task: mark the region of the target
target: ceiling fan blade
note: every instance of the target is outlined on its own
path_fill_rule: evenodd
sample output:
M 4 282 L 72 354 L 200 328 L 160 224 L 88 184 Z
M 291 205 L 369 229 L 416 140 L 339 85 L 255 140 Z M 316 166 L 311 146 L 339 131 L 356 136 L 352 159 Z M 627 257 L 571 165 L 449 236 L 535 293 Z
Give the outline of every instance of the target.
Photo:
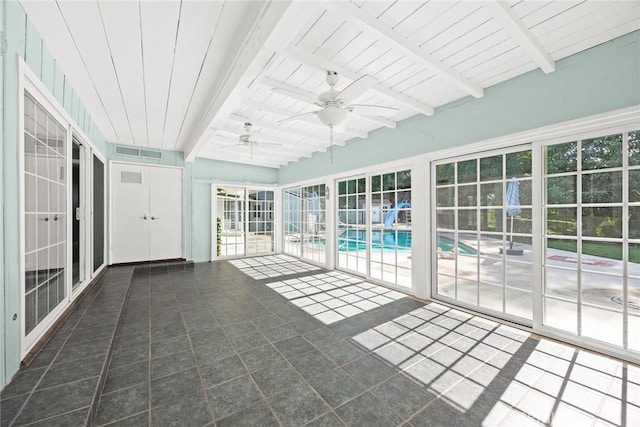
M 258 141 L 254 142 L 259 146 L 257 147 L 264 146 L 282 146 L 282 144 L 278 143 L 266 142 Z
M 315 111 L 311 112 L 308 112 L 295 115 L 278 121 L 278 124 L 281 124 L 286 123 L 290 121 L 298 120 L 304 117 L 309 117 L 314 116 L 318 113 Z
M 273 88 L 272 87 L 272 91 L 298 100 L 312 104 L 317 104 L 318 100 L 304 93 L 277 87 Z
M 357 114 L 362 115 L 374 116 L 391 117 L 395 115 L 399 110 L 393 107 L 380 106 L 376 105 L 353 104 L 348 106 L 347 105 L 347 109 Z
M 226 145 L 218 147 L 216 148 L 222 149 L 226 149 L 234 147 L 244 147 L 244 144 L 228 144 L 230 145 Z
M 377 80 L 373 76 L 369 75 L 364 75 L 353 82 L 340 92 L 337 94 L 336 99 L 342 100 L 346 104 L 348 104 L 363 94 L 377 83 Z

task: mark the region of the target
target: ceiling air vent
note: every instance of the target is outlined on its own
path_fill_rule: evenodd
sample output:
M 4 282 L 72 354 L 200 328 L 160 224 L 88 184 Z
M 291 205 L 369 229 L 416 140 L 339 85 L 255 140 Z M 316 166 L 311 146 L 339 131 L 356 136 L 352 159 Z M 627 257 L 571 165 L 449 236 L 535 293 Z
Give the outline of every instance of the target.
M 114 151 L 115 154 L 120 155 L 140 157 L 154 159 L 158 160 L 162 158 L 162 152 L 160 151 L 144 149 L 139 149 L 131 147 L 123 146 L 115 146 Z

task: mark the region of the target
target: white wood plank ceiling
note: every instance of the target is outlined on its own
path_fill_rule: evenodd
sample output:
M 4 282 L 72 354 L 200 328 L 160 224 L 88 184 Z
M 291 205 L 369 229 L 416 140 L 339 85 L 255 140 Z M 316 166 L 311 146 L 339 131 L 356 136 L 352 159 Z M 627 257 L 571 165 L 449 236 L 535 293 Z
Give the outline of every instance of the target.
M 24 9 L 65 73 L 71 78 L 80 97 L 109 142 L 184 151 L 187 158 L 202 157 L 276 168 L 330 147 L 329 129 L 313 115 L 281 123 L 286 117 L 321 109 L 311 102 L 330 87 L 325 82 L 326 70 L 336 71 L 341 78 L 336 87 L 339 91 L 361 76 L 370 75 L 377 81 L 352 102 L 397 108 L 391 118 L 348 113 L 344 126 L 336 128 L 334 144 L 344 144 L 354 138 L 366 138 L 369 132 L 383 126 L 394 128 L 397 122 L 417 114 L 432 115 L 435 108 L 467 96 L 482 97 L 486 88 L 538 68 L 551 74 L 558 60 L 636 30 L 640 29 L 640 1 L 519 0 L 456 1 L 364 0 L 273 2 L 277 8 L 260 1 L 86 1 L 56 1 L 41 2 L 23 1 Z M 245 121 L 252 124 L 250 144 L 239 143 L 239 136 L 245 133 Z

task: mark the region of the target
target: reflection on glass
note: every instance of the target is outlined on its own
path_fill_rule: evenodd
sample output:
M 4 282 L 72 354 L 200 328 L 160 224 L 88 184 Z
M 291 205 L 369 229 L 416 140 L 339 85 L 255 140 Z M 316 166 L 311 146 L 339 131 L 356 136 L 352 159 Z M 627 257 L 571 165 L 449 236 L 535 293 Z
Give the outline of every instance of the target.
M 457 182 L 460 183 L 477 182 L 477 160 L 469 160 L 467 161 L 462 161 L 457 163 L 457 175 L 458 179 Z
M 636 130 L 638 131 L 633 131 L 628 133 L 628 144 L 629 166 L 636 166 L 640 165 L 640 130 Z
M 618 346 L 622 346 L 622 341 L 623 327 L 616 328 L 608 327 L 603 327 L 603 325 L 622 325 L 622 313 L 589 306 L 587 305 L 582 305 L 581 310 L 581 326 L 582 336 L 592 338 L 604 342 Z
M 546 183 L 546 199 L 548 205 L 555 204 L 574 204 L 577 202 L 576 195 L 576 175 L 570 175 L 566 176 L 549 177 L 545 179 Z
M 543 322 L 545 325 L 576 334 L 577 332 L 577 304 L 548 298 L 544 298 L 543 317 Z
M 454 163 L 449 163 L 436 166 L 436 185 L 445 185 L 454 184 L 455 180 L 455 170 Z
M 567 142 L 569 143 L 558 144 L 546 147 L 545 148 L 546 153 L 545 160 L 546 158 L 545 171 L 548 174 L 555 174 L 559 173 L 572 172 L 577 170 L 577 142 Z
M 582 236 L 598 237 L 622 238 L 622 207 L 591 207 L 582 209 Z
M 601 172 L 582 174 L 582 203 L 617 203 L 622 202 L 622 172 L 619 171 L 615 172 Z
M 545 270 L 545 295 L 552 295 L 560 297 L 566 300 L 577 301 L 577 291 L 578 287 L 577 272 L 572 269 L 564 269 L 547 267 Z M 566 258 L 562 255 L 561 255 L 551 260 L 548 264 L 561 266 L 564 267 L 570 267 L 572 264 L 575 265 L 574 260 L 570 258 Z
M 608 136 L 595 138 L 582 141 L 582 169 L 585 170 L 609 168 L 622 166 L 622 134 L 618 134 Z
M 527 176 L 531 176 L 531 166 L 532 150 L 527 150 L 518 152 L 506 154 L 506 179 L 515 178 L 519 178 Z
M 547 234 L 552 235 L 556 235 L 575 236 L 577 233 L 577 208 L 546 208 L 546 218 Z
M 458 206 L 466 207 L 477 206 L 477 187 L 474 183 L 474 185 L 466 185 L 458 187 Z
M 503 177 L 503 169 L 502 165 L 503 157 L 502 155 L 496 155 L 496 156 L 481 158 L 480 161 L 480 180 L 482 181 L 501 180 Z
M 480 205 L 483 206 L 502 206 L 502 201 L 503 187 L 502 182 L 498 183 L 480 184 L 480 198 L 481 196 Z

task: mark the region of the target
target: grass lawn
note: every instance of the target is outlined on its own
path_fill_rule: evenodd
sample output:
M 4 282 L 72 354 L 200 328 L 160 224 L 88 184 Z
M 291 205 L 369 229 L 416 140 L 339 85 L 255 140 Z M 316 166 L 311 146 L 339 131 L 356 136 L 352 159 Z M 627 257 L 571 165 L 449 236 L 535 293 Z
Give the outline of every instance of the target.
M 618 260 L 622 260 L 622 245 L 597 242 L 583 242 L 582 247 L 582 253 L 585 254 Z M 551 248 L 577 253 L 577 244 L 575 241 L 553 240 L 549 239 L 547 243 L 548 247 Z M 629 262 L 640 263 L 640 247 L 634 246 L 629 246 Z

